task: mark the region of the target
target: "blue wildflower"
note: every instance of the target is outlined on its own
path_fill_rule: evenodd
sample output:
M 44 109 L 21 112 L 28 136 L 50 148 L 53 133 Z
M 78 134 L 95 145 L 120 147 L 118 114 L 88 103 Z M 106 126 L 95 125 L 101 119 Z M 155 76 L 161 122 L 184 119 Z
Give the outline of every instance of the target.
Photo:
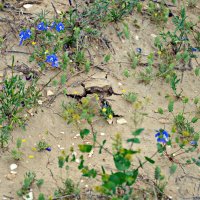
M 192 47 L 191 50 L 193 52 L 198 52 L 200 50 L 197 48 Z
M 50 55 L 47 55 L 45 62 L 51 63 L 52 67 L 58 67 L 58 59 L 56 55 L 54 54 Z
M 161 129 L 158 131 L 157 132 L 155 135 L 156 139 L 157 137 L 157 142 L 160 142 L 165 143 L 169 141 L 169 135 L 167 131 L 162 129 Z
M 56 22 L 52 22 L 50 26 L 50 29 L 52 29 L 56 26 Z
M 52 150 L 51 147 L 46 147 L 48 148 L 44 149 L 50 152 Z
M 37 29 L 40 31 L 46 31 L 47 30 L 47 26 L 43 23 L 45 22 L 42 22 L 37 25 Z
M 189 143 L 193 146 L 197 146 L 197 141 L 192 141 Z
M 140 54 L 141 54 L 142 50 L 141 48 L 136 48 L 136 52 Z
M 61 22 L 56 25 L 56 29 L 59 33 L 60 32 L 64 30 L 64 26 L 62 22 Z
M 22 31 L 19 33 L 20 41 L 19 45 L 21 46 L 23 42 L 24 41 L 30 38 L 32 33 L 31 32 L 28 28 L 27 30 Z

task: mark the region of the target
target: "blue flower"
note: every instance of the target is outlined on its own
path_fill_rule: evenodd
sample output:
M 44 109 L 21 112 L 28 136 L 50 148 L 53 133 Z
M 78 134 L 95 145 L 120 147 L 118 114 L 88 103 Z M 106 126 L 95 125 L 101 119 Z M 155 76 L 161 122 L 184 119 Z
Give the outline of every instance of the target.
M 136 48 L 136 52 L 140 54 L 141 54 L 142 50 L 141 48 Z
M 22 31 L 19 33 L 20 41 L 19 45 L 21 46 L 24 40 L 26 40 L 30 38 L 32 33 L 31 32 L 28 28 L 27 30 Z
M 199 52 L 199 49 L 197 48 L 192 47 L 192 49 L 191 47 L 192 52 Z
M 169 141 L 169 135 L 167 131 L 162 129 L 161 129 L 158 131 L 157 132 L 155 135 L 156 139 L 157 137 L 157 142 L 160 142 L 165 143 Z
M 46 31 L 47 30 L 47 26 L 43 23 L 45 22 L 42 22 L 37 25 L 37 29 L 41 31 Z
M 56 26 L 56 22 L 52 22 L 50 26 L 50 29 L 52 29 Z
M 59 33 L 60 32 L 64 30 L 64 26 L 62 22 L 61 22 L 56 25 L 56 29 Z
M 48 148 L 44 149 L 50 152 L 52 150 L 51 147 L 46 147 Z
M 197 146 L 197 141 L 192 141 L 189 143 L 193 146 Z
M 58 67 L 58 59 L 56 55 L 54 54 L 50 54 L 52 55 L 47 55 L 45 62 L 51 63 L 52 67 Z

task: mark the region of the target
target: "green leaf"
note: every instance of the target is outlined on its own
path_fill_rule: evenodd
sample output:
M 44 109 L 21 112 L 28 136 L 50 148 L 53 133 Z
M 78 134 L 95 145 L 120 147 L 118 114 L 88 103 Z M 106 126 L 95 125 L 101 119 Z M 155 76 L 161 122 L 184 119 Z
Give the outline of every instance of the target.
M 109 181 L 113 182 L 117 185 L 122 185 L 125 181 L 126 175 L 122 172 L 117 172 L 113 174 L 109 177 Z
M 199 157 L 197 161 L 195 158 L 192 158 L 192 160 L 196 165 L 200 167 L 200 159 Z
M 145 156 L 145 159 L 152 164 L 154 164 L 156 162 L 150 158 Z
M 164 112 L 162 108 L 158 108 L 158 112 L 159 114 L 163 114 Z
M 103 153 L 102 152 L 102 150 L 106 142 L 106 140 L 103 140 L 102 144 L 99 148 L 99 154 Z
M 79 144 L 78 147 L 79 145 L 79 150 L 84 153 L 88 153 L 92 150 L 93 146 L 92 145 L 84 144 Z
M 194 72 L 195 72 L 196 77 L 197 76 L 200 76 L 200 67 L 196 67 Z
M 106 55 L 106 57 L 105 55 L 104 60 L 106 63 L 110 60 L 111 56 L 110 54 Z
M 176 172 L 177 166 L 174 162 L 170 167 L 170 175 L 172 175 Z
M 137 129 L 137 130 L 132 132 L 132 135 L 137 136 L 141 134 L 144 129 L 145 128 L 139 128 L 141 129 Z
M 97 174 L 97 171 L 94 169 L 89 170 L 88 167 L 84 167 L 86 168 L 82 169 L 83 176 L 88 177 L 95 178 Z
M 128 139 L 127 142 L 135 143 L 139 144 L 140 142 L 141 141 L 137 138 L 130 138 L 132 139 Z
M 65 158 L 63 156 L 59 156 L 58 158 L 58 162 L 59 168 L 62 168 L 63 167 L 65 162 Z
M 80 135 L 82 139 L 90 133 L 90 130 L 86 129 L 84 129 L 80 131 Z
M 161 174 L 161 172 L 160 167 L 156 166 L 154 173 L 154 177 L 156 180 L 160 180 Z
M 193 117 L 191 121 L 192 123 L 196 123 L 198 120 L 198 118 L 197 117 Z
M 129 169 L 129 168 L 131 164 L 131 162 L 122 155 L 118 153 L 112 158 L 114 158 L 114 162 L 117 169 L 121 171 Z
M 38 200 L 45 200 L 45 197 L 43 193 L 40 193 L 38 197 Z
M 168 110 L 169 112 L 173 112 L 174 106 L 174 101 L 171 100 L 168 105 Z
M 66 84 L 67 76 L 66 74 L 62 74 L 61 79 L 61 85 L 65 85 Z
M 138 175 L 138 169 L 135 170 L 126 172 L 126 183 L 129 187 L 130 186 L 135 183 L 136 180 Z
M 17 141 L 16 145 L 18 149 L 21 147 L 22 143 L 22 139 L 20 138 L 18 138 Z
M 43 179 L 38 179 L 40 180 L 37 180 L 36 184 L 39 188 L 40 187 L 44 184 L 44 180 Z
M 160 154 L 161 153 L 165 150 L 165 148 L 162 144 L 158 143 L 157 144 L 157 150 Z

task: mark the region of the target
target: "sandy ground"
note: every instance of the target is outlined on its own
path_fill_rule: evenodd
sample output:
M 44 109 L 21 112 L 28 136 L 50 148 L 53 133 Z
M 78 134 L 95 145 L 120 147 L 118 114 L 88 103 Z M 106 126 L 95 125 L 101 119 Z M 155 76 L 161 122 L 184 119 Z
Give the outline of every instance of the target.
M 61 176 L 64 177 L 68 176 L 76 182 L 80 182 L 81 188 L 93 188 L 94 184 L 91 180 L 81 177 L 76 168 L 77 164 L 73 165 L 71 170 L 67 175 L 64 169 L 60 170 L 57 163 L 57 157 L 61 154 L 61 150 L 57 146 L 61 145 L 67 152 L 72 145 L 77 152 L 77 145 L 81 143 L 81 138 L 76 136 L 79 132 L 73 125 L 69 125 L 57 114 L 62 112 L 61 102 L 69 102 L 73 98 L 60 94 L 50 106 L 44 105 L 34 110 L 34 116 L 31 116 L 26 127 L 26 132 L 17 127 L 12 133 L 13 138 L 9 145 L 8 151 L 0 152 L 0 199 L 5 195 L 18 199 L 16 192 L 21 186 L 25 172 L 30 171 L 36 172 L 38 178 L 43 178 L 45 182 L 40 191 L 49 197 L 59 184 L 61 184 Z M 135 146 L 141 148 L 141 156 L 151 156 L 156 150 L 156 141 L 154 135 L 156 129 L 163 128 L 170 130 L 170 123 L 173 117 L 168 114 L 161 116 L 154 111 L 159 107 L 167 109 L 168 102 L 164 95 L 168 94 L 172 95 L 172 91 L 167 83 L 161 79 L 152 81 L 149 85 L 139 84 L 137 80 L 137 72 L 145 67 L 139 66 L 136 70 L 132 70 L 129 65 L 116 63 L 119 61 L 127 61 L 128 57 L 127 54 L 131 49 L 142 48 L 144 55 L 153 51 L 153 38 L 150 34 L 158 34 L 160 28 L 154 24 L 146 17 L 134 13 L 133 15 L 125 19 L 129 26 L 131 37 L 129 40 L 124 39 L 120 40 L 117 36 L 116 29 L 123 26 L 120 24 L 112 24 L 107 27 L 104 32 L 107 37 L 112 41 L 112 45 L 115 51 L 115 54 L 106 49 L 93 46 L 93 55 L 97 64 L 101 61 L 101 56 L 111 52 L 112 56 L 110 63 L 105 68 L 104 73 L 107 74 L 107 78 L 118 91 L 124 90 L 137 93 L 140 101 L 144 102 L 144 109 L 141 111 L 147 113 L 139 127 L 146 128 L 141 137 L 142 144 Z M 200 196 L 200 172 L 198 166 L 187 166 L 184 171 L 179 167 L 174 176 L 170 178 L 165 193 L 175 199 L 191 199 L 196 196 Z M 98 118 L 93 125 L 98 132 L 100 141 L 107 139 L 106 147 L 111 150 L 112 148 L 112 139 L 116 133 L 121 133 L 122 137 L 124 141 L 131 136 L 130 134 L 135 128 L 133 121 L 134 111 L 132 105 L 126 102 L 120 94 L 117 98 L 119 109 L 121 113 L 128 123 L 123 125 L 117 124 L 115 118 L 113 124 L 109 125 L 105 120 Z M 200 79 L 195 76 L 193 71 L 186 71 L 183 76 L 183 80 L 179 87 L 183 89 L 183 95 L 190 98 L 190 103 L 186 109 L 191 116 L 195 110 L 192 100 L 194 97 L 199 95 L 200 87 Z M 88 160 L 89 164 L 98 168 L 103 164 L 106 166 L 106 170 L 112 169 L 112 159 L 104 152 L 100 157 L 96 151 Z M 23 159 L 17 162 L 12 159 L 10 152 L 15 145 L 16 138 L 20 137 L 27 140 L 22 144 Z M 52 147 L 52 152 L 35 152 L 31 149 L 40 139 L 45 139 Z M 31 13 L 37 13 L 44 8 L 54 13 L 51 5 L 48 1 L 44 1 L 39 5 L 34 5 L 27 11 Z M 25 47 L 19 47 L 15 37 L 11 34 L 10 37 L 10 42 L 7 42 L 7 49 L 13 50 L 30 51 Z M 165 158 L 157 158 L 157 165 L 161 166 L 163 172 L 168 178 L 170 161 Z M 97 69 L 92 69 L 89 74 L 83 74 L 71 79 L 70 83 L 77 83 L 77 79 L 81 81 L 94 74 L 97 76 L 102 72 Z M 12 54 L 6 53 L 1 55 L 0 64 L 0 70 L 6 69 L 6 65 L 11 63 L 11 58 Z M 9 166 L 13 163 L 18 164 L 17 175 L 9 181 L 6 177 L 9 172 Z M 146 165 L 141 172 L 145 175 L 152 177 L 155 165 Z M 54 4 L 58 10 L 66 10 L 68 6 L 67 1 L 56 0 Z M 55 72 L 50 70 L 46 72 L 45 76 L 41 79 L 40 84 L 46 83 Z M 29 64 L 25 55 L 15 54 L 15 60 Z M 200 14 L 198 10 L 189 10 L 188 12 L 191 19 L 195 19 Z M 128 79 L 124 77 L 123 72 L 126 68 L 130 70 L 131 75 Z M 175 103 L 175 111 L 178 112 L 183 108 L 180 102 Z M 39 188 L 33 187 L 35 198 L 40 193 Z M 136 28 L 133 23 L 136 19 L 140 25 L 140 29 Z M 3 24 L 0 28 L 0 33 L 5 33 L 6 29 Z M 200 129 L 200 125 L 198 122 L 195 126 L 196 130 Z M 92 142 L 90 135 L 85 142 Z M 48 88 L 55 92 L 56 88 L 52 86 Z M 170 21 L 165 27 L 171 27 Z M 29 159 L 29 155 L 34 155 L 33 159 Z M 132 162 L 137 163 L 136 156 Z M 6 14 L 0 12 L 1 17 Z M 104 137 L 99 133 L 105 133 Z M 137 182 L 139 188 L 141 182 Z M 123 84 L 118 87 L 118 83 Z M 68 89 L 68 85 L 64 86 Z M 139 40 L 136 39 L 138 35 Z M 34 68 L 37 68 L 32 64 Z

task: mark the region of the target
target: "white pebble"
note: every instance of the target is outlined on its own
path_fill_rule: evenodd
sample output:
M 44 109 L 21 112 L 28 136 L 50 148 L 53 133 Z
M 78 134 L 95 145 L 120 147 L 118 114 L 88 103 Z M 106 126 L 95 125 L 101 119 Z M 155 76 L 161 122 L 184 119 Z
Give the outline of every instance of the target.
M 11 164 L 10 167 L 11 172 L 12 171 L 16 169 L 17 169 L 18 166 L 15 164 Z
M 27 9 L 31 8 L 33 5 L 31 4 L 24 4 L 23 7 Z
M 139 40 L 139 36 L 137 34 L 135 37 L 136 40 Z

